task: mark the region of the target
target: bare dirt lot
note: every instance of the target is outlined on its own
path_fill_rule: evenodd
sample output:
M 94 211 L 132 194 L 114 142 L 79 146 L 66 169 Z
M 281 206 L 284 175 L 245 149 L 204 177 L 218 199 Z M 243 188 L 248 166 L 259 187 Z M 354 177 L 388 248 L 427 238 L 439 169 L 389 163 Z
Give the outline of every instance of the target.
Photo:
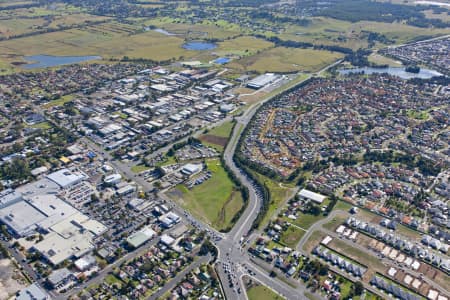
M 201 136 L 200 140 L 207 143 L 218 145 L 224 147 L 225 147 L 228 140 L 228 138 L 211 135 L 206 134 L 206 135 Z
M 16 268 L 12 263 L 10 259 L 1 259 L 0 262 L 0 300 L 4 300 L 9 299 L 10 296 L 14 294 L 19 290 L 25 287 L 26 283 L 22 275 Z

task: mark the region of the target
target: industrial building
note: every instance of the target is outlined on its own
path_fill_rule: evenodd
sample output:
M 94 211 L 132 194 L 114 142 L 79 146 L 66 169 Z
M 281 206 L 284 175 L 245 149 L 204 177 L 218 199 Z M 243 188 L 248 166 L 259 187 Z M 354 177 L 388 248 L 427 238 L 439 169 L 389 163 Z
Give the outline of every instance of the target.
M 0 221 L 7 226 L 8 230 L 16 236 L 22 237 L 37 233 L 43 234 L 44 239 L 33 245 L 34 249 L 42 254 L 45 259 L 52 264 L 56 265 L 67 259 L 80 257 L 94 249 L 93 238 L 106 232 L 107 228 L 99 222 L 90 218 L 65 201 L 62 197 L 76 196 L 80 185 L 86 177 L 84 174 L 71 171 L 67 169 L 63 169 L 47 175 L 47 177 L 20 187 L 15 190 L 6 190 L 0 194 Z
M 181 170 L 182 173 L 186 175 L 191 176 L 201 171 L 202 169 L 202 165 L 200 164 L 196 164 L 188 163 L 190 164 L 186 164 Z
M 62 169 L 60 170 L 52 173 L 48 175 L 47 174 L 47 178 L 59 185 L 62 188 L 66 188 L 76 184 L 80 182 L 85 179 L 86 179 L 86 176 L 80 172 L 74 172 L 68 169 Z
M 131 235 L 131 236 L 127 238 L 127 242 L 131 247 L 136 248 L 140 247 L 142 245 L 151 239 L 155 236 L 156 236 L 156 231 L 152 230 L 150 226 L 145 226 L 145 227 Z
M 261 75 L 251 80 L 247 83 L 247 87 L 254 89 L 259 89 L 273 82 L 280 77 L 278 75 L 271 73 L 267 73 L 263 75 Z
M 33 283 L 33 284 L 19 291 L 16 295 L 15 299 L 18 300 L 47 300 L 51 299 L 49 295 L 45 292 L 45 290 L 40 287 L 37 283 Z
M 326 196 L 310 191 L 306 189 L 302 189 L 298 194 L 298 195 L 301 199 L 310 200 L 316 203 L 320 204 L 324 203 L 323 202 L 326 198 Z

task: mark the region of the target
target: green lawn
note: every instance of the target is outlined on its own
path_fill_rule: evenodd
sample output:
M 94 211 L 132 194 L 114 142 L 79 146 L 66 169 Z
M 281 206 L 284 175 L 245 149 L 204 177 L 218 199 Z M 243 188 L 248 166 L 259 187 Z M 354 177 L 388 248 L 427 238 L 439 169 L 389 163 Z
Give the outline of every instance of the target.
M 200 136 L 199 138 L 204 145 L 215 149 L 220 152 L 222 152 L 230 136 L 233 129 L 234 124 L 231 120 L 213 128 L 206 133 Z
M 147 170 L 150 169 L 150 168 L 144 165 L 136 165 L 131 167 L 131 171 L 135 173 L 139 173 Z
M 247 295 L 249 300 L 279 300 L 284 299 L 284 298 L 280 296 L 270 289 L 262 285 L 257 285 L 259 286 L 254 286 L 247 290 Z
M 378 258 L 350 245 L 347 243 L 338 239 L 333 239 L 327 247 L 357 262 L 361 262 L 366 266 L 376 271 L 381 272 L 383 271 L 385 267 L 382 263 Z
M 289 226 L 289 228 L 281 234 L 280 241 L 287 246 L 291 248 L 295 248 L 300 240 L 306 232 L 300 229 L 293 226 Z
M 425 120 L 429 119 L 429 114 L 425 111 L 421 111 L 409 110 L 407 113 L 408 117 L 413 118 L 419 120 Z
M 165 166 L 177 163 L 177 162 L 174 156 L 165 156 L 165 160 L 162 161 L 156 164 L 158 166 Z
M 347 218 L 344 216 L 337 216 L 322 226 L 325 228 L 331 231 L 334 231 L 340 224 L 344 223 Z
M 51 124 L 47 122 L 43 122 L 41 123 L 35 124 L 30 127 L 35 128 L 36 128 L 40 129 L 45 130 L 52 128 Z
M 105 282 L 111 285 L 113 284 L 117 284 L 120 288 L 122 286 L 123 282 L 115 276 L 112 274 L 110 274 L 105 277 Z
M 337 210 L 348 211 L 353 207 L 352 205 L 344 201 L 338 201 L 334 207 L 335 208 L 332 210 Z
M 255 176 L 257 176 L 261 183 L 265 183 L 269 191 L 270 195 L 270 202 L 268 210 L 261 223 L 259 227 L 260 229 L 264 228 L 266 223 L 271 219 L 278 208 L 285 203 L 292 194 L 292 188 L 285 184 L 281 184 L 266 177 L 258 173 L 254 172 Z
M 320 220 L 324 218 L 325 217 L 321 214 L 317 216 L 310 214 L 299 213 L 299 214 L 296 220 L 292 220 L 291 222 L 296 225 L 304 229 L 307 229 L 315 223 Z
M 217 136 L 222 137 L 226 137 L 227 139 L 230 135 L 233 128 L 234 123 L 231 121 L 227 121 L 229 122 L 224 122 L 224 123 L 218 126 L 211 129 L 208 133 L 208 134 Z
M 224 169 L 218 159 L 212 159 L 207 161 L 208 168 L 212 173 L 212 177 L 201 184 L 193 187 L 190 191 L 185 185 L 177 185 L 176 190 L 170 193 L 175 196 L 177 201 L 184 207 L 197 217 L 203 220 L 219 230 L 224 230 L 232 225 L 232 219 L 236 213 L 240 210 L 243 204 L 243 200 L 240 191 L 236 190 L 233 183 Z M 181 192 L 181 197 L 176 195 Z
M 61 98 L 49 102 L 43 105 L 43 108 L 47 109 L 56 106 L 62 106 L 66 103 L 71 101 L 75 98 L 74 97 L 73 95 L 67 95 L 60 97 Z

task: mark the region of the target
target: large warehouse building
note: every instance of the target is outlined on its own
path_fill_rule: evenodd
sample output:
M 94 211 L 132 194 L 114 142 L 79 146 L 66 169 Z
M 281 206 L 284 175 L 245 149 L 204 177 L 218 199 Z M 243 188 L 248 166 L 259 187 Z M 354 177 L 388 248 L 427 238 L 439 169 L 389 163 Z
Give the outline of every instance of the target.
M 84 180 L 86 176 L 63 169 L 35 182 L 24 185 L 14 190 L 8 190 L 0 193 L 0 221 L 7 226 L 10 232 L 19 237 L 23 237 L 37 233 L 44 234 L 44 239 L 33 245 L 33 248 L 40 252 L 49 262 L 55 265 L 69 258 L 79 257 L 93 249 L 93 238 L 104 233 L 107 229 L 103 224 L 90 218 L 62 199 L 59 195 L 66 195 L 71 188 L 79 184 Z
M 271 73 L 267 73 L 262 75 L 261 75 L 251 80 L 247 83 L 247 87 L 254 89 L 259 89 L 273 82 L 280 77 L 278 75 Z

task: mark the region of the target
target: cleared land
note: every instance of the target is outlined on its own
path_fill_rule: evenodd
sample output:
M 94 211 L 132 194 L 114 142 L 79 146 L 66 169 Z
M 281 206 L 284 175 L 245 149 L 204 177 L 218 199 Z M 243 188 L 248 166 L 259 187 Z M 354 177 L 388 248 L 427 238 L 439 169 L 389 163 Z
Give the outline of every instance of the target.
M 212 177 L 201 184 L 196 186 L 189 190 L 185 185 L 179 185 L 168 194 L 177 201 L 184 207 L 189 210 L 192 214 L 210 224 L 218 230 L 226 230 L 232 223 L 232 219 L 243 206 L 243 200 L 240 192 L 236 190 L 233 183 L 220 163 L 218 159 L 207 160 L 208 169 L 212 172 Z
M 306 231 L 297 228 L 293 226 L 289 226 L 289 228 L 281 234 L 280 241 L 287 246 L 291 248 L 295 248 L 300 240 L 306 232 Z
M 250 57 L 244 58 L 229 64 L 229 66 L 238 69 L 248 71 L 253 71 L 261 73 L 270 72 L 292 72 L 301 71 L 310 72 L 317 71 L 337 60 L 344 57 L 342 54 L 334 52 L 309 49 L 301 49 L 293 48 L 277 47 L 262 52 Z
M 369 56 L 368 57 L 369 62 L 371 62 L 380 65 L 386 65 L 394 67 L 400 67 L 403 65 L 402 62 L 392 59 L 376 53 L 374 53 Z
M 233 128 L 234 123 L 231 121 L 222 124 L 210 130 L 205 134 L 201 135 L 199 138 L 202 142 L 202 143 L 206 145 L 214 148 L 219 151 L 223 151 L 223 150 L 227 143 L 229 137 Z

